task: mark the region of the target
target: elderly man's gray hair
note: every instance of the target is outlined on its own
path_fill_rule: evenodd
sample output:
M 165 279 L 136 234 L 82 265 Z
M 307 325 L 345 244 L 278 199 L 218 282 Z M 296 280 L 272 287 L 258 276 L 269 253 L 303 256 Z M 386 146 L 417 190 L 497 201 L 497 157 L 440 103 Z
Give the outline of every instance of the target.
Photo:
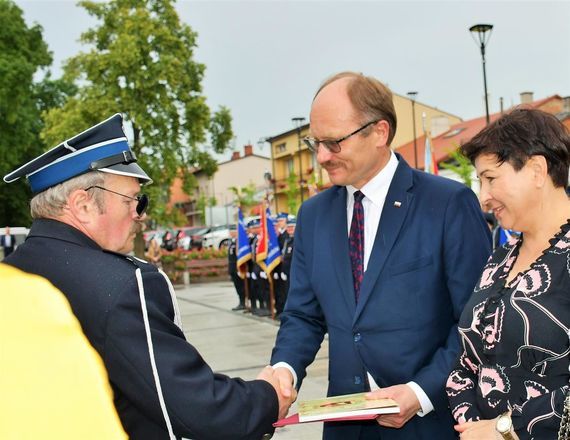
M 105 182 L 105 173 L 98 171 L 93 171 L 78 176 L 43 191 L 32 198 L 30 205 L 32 218 L 36 219 L 41 218 L 57 218 L 61 216 L 64 208 L 67 204 L 67 200 L 71 193 L 78 189 L 83 189 L 98 185 L 103 186 Z M 100 212 L 104 213 L 104 199 L 101 191 L 93 191 L 92 196 Z

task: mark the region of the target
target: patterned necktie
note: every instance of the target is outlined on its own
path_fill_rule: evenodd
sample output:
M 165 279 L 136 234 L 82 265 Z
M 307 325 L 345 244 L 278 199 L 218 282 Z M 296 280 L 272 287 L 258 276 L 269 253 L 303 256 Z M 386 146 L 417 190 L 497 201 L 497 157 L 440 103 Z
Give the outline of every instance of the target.
M 361 191 L 356 191 L 354 194 L 354 203 L 353 212 L 349 236 L 349 251 L 352 269 L 353 281 L 356 303 L 358 301 L 361 283 L 363 278 L 364 266 L 364 212 L 362 202 L 364 195 Z

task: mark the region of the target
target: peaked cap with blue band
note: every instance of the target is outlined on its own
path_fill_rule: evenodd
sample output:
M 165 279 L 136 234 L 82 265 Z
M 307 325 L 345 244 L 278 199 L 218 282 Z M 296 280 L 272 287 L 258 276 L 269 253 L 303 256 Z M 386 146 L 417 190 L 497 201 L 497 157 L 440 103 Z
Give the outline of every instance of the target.
M 108 119 L 63 142 L 57 146 L 5 176 L 3 181 L 10 183 L 22 177 L 27 177 L 34 195 L 51 187 L 87 172 L 96 170 L 104 172 L 137 178 L 142 183 L 149 183 L 153 181 L 136 162 L 136 157 L 129 147 L 123 127 L 121 114 L 116 114 Z

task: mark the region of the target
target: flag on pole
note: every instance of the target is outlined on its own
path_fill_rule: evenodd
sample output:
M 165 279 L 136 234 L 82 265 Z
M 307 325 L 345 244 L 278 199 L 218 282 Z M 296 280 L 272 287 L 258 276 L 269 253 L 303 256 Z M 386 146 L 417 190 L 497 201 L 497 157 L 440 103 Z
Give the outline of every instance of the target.
M 262 264 L 267 256 L 267 245 L 268 243 L 267 236 L 266 212 L 265 207 L 263 202 L 260 207 L 260 231 L 257 242 L 256 253 L 255 251 L 256 258 L 256 262 L 263 268 Z
M 425 152 L 424 167 L 424 171 L 431 174 L 438 175 L 438 169 L 437 162 L 433 153 L 431 138 L 429 132 L 426 132 L 425 137 L 426 138 L 425 143 Z
M 261 231 L 257 249 L 256 258 L 259 265 L 267 274 L 268 278 L 272 271 L 281 261 L 281 252 L 277 238 L 273 221 L 271 220 L 269 207 L 262 210 L 261 217 Z
M 237 259 L 237 266 L 238 274 L 242 279 L 245 278 L 247 270 L 246 264 L 252 257 L 251 248 L 249 243 L 249 239 L 247 234 L 244 222 L 243 214 L 241 208 L 238 208 L 237 241 L 236 239 Z

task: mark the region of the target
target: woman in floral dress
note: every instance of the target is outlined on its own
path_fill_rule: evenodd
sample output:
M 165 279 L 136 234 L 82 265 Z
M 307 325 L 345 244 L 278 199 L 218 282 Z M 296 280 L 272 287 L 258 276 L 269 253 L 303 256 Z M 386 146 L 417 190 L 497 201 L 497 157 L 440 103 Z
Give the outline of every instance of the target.
M 490 259 L 460 319 L 459 330 L 463 348 L 446 386 L 452 412 L 462 439 L 556 439 L 561 420 L 564 398 L 569 386 L 570 370 L 570 202 L 566 194 L 570 161 L 570 136 L 567 129 L 552 115 L 530 109 L 517 109 L 492 123 L 462 147 L 462 151 L 474 164 L 481 183 L 480 199 L 485 210 L 492 210 L 502 228 L 520 231 L 521 235 L 496 250 Z

